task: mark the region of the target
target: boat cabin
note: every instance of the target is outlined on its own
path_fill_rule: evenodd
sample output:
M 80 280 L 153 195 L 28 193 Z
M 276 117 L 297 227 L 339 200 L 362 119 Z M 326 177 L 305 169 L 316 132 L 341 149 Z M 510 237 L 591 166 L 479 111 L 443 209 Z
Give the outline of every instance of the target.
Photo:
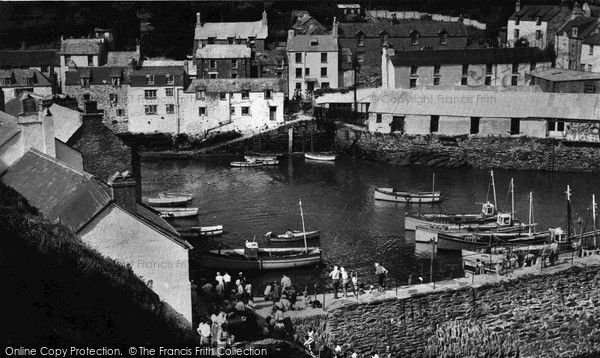
M 495 206 L 491 203 L 489 202 L 487 202 L 482 205 L 482 209 L 481 211 L 484 216 L 490 216 L 494 215 L 495 210 Z
M 551 241 L 555 240 L 559 243 L 564 243 L 568 242 L 567 239 L 567 234 L 560 228 L 549 228 L 550 234 L 550 239 Z
M 258 243 L 253 241 L 252 242 L 248 241 L 246 241 L 246 246 L 244 252 L 244 254 L 247 258 L 252 259 L 257 259 L 258 257 Z
M 512 218 L 510 213 L 499 213 L 497 217 L 497 225 L 500 226 L 510 226 L 512 222 Z

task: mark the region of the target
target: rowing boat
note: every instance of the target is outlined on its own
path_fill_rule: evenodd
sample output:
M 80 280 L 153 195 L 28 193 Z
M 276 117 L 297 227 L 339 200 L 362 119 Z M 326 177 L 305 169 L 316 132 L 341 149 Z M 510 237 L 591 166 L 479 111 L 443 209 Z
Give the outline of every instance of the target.
M 306 232 L 294 230 L 295 231 L 288 232 L 284 234 L 274 234 L 271 232 L 267 233 L 265 236 L 269 238 L 269 241 L 276 242 L 289 242 L 300 241 L 304 239 L 305 236 L 307 240 L 308 239 L 319 238 L 320 234 L 320 230 Z
M 159 207 L 154 207 L 154 209 L 160 212 L 160 216 L 164 218 L 187 217 L 194 216 L 198 215 L 199 208 L 179 208 Z
M 335 154 L 327 153 L 320 153 L 312 152 L 310 153 L 305 153 L 305 158 L 308 159 L 320 161 L 334 161 L 336 160 L 336 156 Z
M 215 225 L 213 226 L 208 226 L 200 227 L 202 226 L 182 227 L 175 227 L 176 231 L 178 231 L 181 236 L 190 237 L 205 237 L 223 235 L 223 225 Z
M 441 192 L 438 191 L 434 192 L 410 192 L 396 191 L 392 188 L 375 188 L 375 199 L 380 200 L 397 202 L 408 203 L 432 203 L 441 201 Z

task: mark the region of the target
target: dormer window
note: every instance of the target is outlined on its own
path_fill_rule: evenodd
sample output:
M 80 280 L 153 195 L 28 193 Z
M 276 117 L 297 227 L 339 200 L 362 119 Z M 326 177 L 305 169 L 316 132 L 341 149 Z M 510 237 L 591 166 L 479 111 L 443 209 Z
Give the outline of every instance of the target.
M 164 77 L 166 77 L 166 84 L 169 85 L 173 85 L 174 83 L 174 75 L 170 74 L 168 74 Z
M 386 44 L 387 41 L 389 37 L 388 33 L 386 31 L 382 31 L 380 34 L 381 39 L 381 43 L 382 45 Z
M 33 77 L 23 77 L 23 85 L 26 86 L 32 86 L 34 82 L 34 81 Z
M 121 82 L 121 79 L 118 77 L 111 77 L 111 80 L 112 86 L 120 86 Z
M 82 77 L 81 76 L 80 81 L 82 87 L 87 87 L 85 88 L 89 87 L 90 79 L 89 77 Z
M 448 45 L 447 44 L 448 35 L 447 32 L 445 30 L 443 30 L 439 32 L 440 44 L 442 46 Z
M 154 85 L 155 79 L 154 75 L 146 75 L 146 85 Z
M 361 46 L 360 47 L 364 46 L 364 34 L 361 32 L 356 35 L 357 37 L 357 46 Z
M 572 27 L 572 37 L 577 37 L 578 35 L 578 28 L 576 27 Z
M 411 45 L 415 46 L 418 45 L 419 41 L 419 37 L 420 37 L 419 33 L 415 30 L 414 30 L 410 32 L 411 41 Z
M 311 39 L 310 44 L 310 46 L 318 46 L 319 44 L 318 39 L 314 38 L 315 39 Z
M 232 37 L 228 37 L 227 39 L 227 43 L 230 45 L 234 44 L 234 38 Z
M 538 16 L 536 19 L 536 25 L 539 26 L 541 25 L 541 18 Z
M 9 77 L 5 77 L 1 79 L 1 82 L 2 86 L 10 86 L 12 83 L 12 79 Z

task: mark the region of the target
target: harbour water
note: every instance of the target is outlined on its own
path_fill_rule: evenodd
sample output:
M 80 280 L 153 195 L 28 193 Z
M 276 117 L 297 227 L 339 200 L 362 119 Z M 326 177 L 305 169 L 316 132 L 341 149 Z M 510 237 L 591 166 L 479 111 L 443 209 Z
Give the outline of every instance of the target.
M 189 239 L 193 247 L 190 263 L 191 277 L 196 280 L 214 277 L 215 271 L 205 271 L 198 268 L 199 253 L 207 249 L 243 247 L 245 241 L 255 239 L 262 246 L 303 246 L 302 242 L 276 245 L 268 242 L 265 232 L 284 233 L 289 229 L 302 230 L 299 203 L 301 198 L 306 230 L 321 230 L 321 239 L 308 241 L 308 246 L 322 246 L 325 265 L 320 268 L 310 268 L 271 273 L 245 273 L 257 288 L 286 274 L 302 289 L 307 286 L 312 294 L 315 284 L 320 292 L 328 283 L 327 275 L 334 265 L 344 266 L 348 272 L 355 270 L 364 280 L 373 280 L 375 261 L 389 269 L 389 278 L 405 284 L 412 273 L 415 281 L 420 276 L 427 282 L 429 278 L 431 252 L 429 247 L 416 247 L 413 239 L 404 233 L 404 212 L 478 212 L 484 200 L 493 200 L 488 170 L 450 169 L 410 166 L 395 166 L 349 158 L 330 163 L 313 162 L 297 156 L 284 159 L 277 167 L 231 168 L 229 162 L 243 158 L 231 154 L 199 158 L 171 159 L 144 159 L 142 167 L 143 197 L 156 197 L 160 191 L 193 193 L 194 198 L 190 206 L 201 208 L 197 222 L 179 218 L 175 225 L 224 225 L 225 232 L 222 237 Z M 591 229 L 591 194 L 600 192 L 598 174 L 494 170 L 499 209 L 507 211 L 511 209 L 509 182 L 514 177 L 516 218 L 528 221 L 528 193 L 533 190 L 535 220 L 540 230 L 558 226 L 565 227 L 566 209 L 564 193 L 567 185 L 571 185 L 574 225 L 577 230 L 586 225 Z M 373 191 L 375 187 L 390 187 L 412 191 L 431 191 L 434 172 L 436 190 L 442 191 L 443 203 L 417 205 L 375 201 Z M 458 254 L 442 254 L 435 258 L 435 278 L 439 280 L 463 275 Z

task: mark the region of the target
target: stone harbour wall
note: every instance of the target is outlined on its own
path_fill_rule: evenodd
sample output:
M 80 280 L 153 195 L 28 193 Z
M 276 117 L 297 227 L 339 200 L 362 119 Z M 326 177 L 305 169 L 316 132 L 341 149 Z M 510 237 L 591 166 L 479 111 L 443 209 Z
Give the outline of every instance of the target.
M 600 316 L 600 274 L 596 268 L 585 268 L 573 267 L 562 272 L 544 276 L 524 277 L 507 282 L 474 288 L 468 287 L 458 290 L 415 295 L 404 299 L 373 300 L 368 303 L 350 303 L 336 309 L 329 311 L 326 324 L 327 328 L 326 336 L 331 344 L 339 344 L 346 349 L 354 349 L 360 357 L 371 356 L 377 353 L 382 357 L 390 356 L 395 357 L 555 357 L 574 356 L 600 352 L 599 327 L 598 320 Z M 319 328 L 323 323 L 320 319 L 314 322 Z
M 586 144 L 566 142 L 549 138 L 512 137 L 502 136 L 467 136 L 448 138 L 433 136 L 410 136 L 399 134 L 370 133 L 362 130 L 343 127 L 337 129 L 335 141 L 337 151 L 352 156 L 401 165 L 411 164 L 444 167 L 471 167 L 484 169 L 495 168 L 527 170 L 578 171 L 600 171 L 600 147 L 592 143 Z

